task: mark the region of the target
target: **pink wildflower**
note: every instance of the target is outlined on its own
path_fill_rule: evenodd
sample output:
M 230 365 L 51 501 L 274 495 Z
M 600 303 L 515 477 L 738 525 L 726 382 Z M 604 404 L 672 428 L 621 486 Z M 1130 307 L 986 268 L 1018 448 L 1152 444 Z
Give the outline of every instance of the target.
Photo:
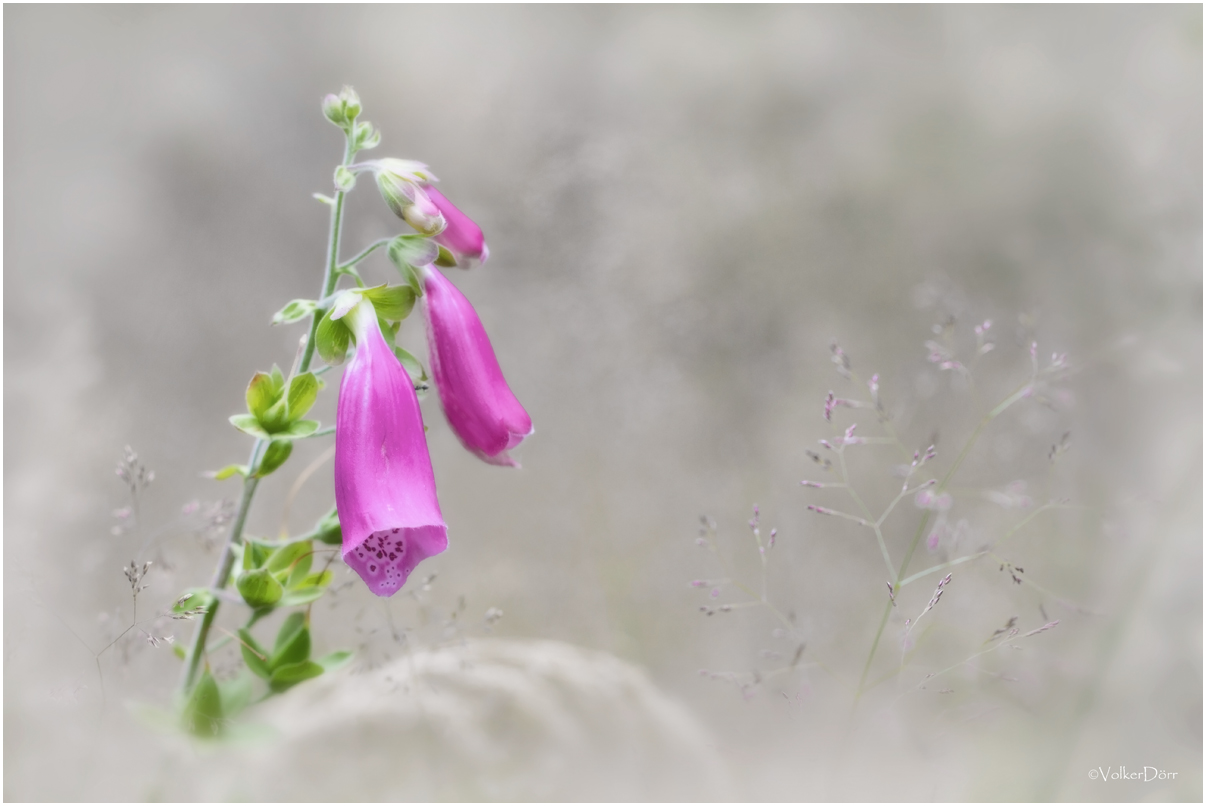
M 376 595 L 388 597 L 401 588 L 418 563 L 447 549 L 447 529 L 440 510 L 420 409 L 411 379 L 384 340 L 372 304 L 364 300 L 346 315 L 356 338 L 356 352 L 344 372 L 340 388 L 336 422 L 335 495 L 343 536 L 342 556 Z
M 508 387 L 481 321 L 469 301 L 433 265 L 424 269 L 424 288 L 423 305 L 426 316 L 430 362 L 441 405 L 453 430 L 465 447 L 488 463 L 507 466 L 519 466 L 507 453 L 533 432 L 531 419 Z

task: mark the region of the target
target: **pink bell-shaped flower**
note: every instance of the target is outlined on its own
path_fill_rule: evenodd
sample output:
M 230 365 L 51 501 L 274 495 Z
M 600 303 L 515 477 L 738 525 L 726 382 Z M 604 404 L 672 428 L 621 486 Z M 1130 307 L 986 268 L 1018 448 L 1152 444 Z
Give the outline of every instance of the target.
M 483 326 L 473 307 L 460 291 L 432 265 L 423 270 L 424 291 L 423 305 L 426 316 L 430 363 L 442 408 L 453 430 L 465 447 L 489 464 L 519 467 L 507 453 L 533 432 L 531 419 L 508 387 Z
M 411 379 L 385 341 L 371 303 L 363 301 L 345 315 L 356 339 L 355 354 L 344 371 L 340 388 L 336 420 L 335 497 L 343 536 L 342 557 L 378 596 L 389 596 L 398 591 L 419 562 L 447 549 L 447 529 L 441 513 L 419 405 Z
M 448 200 L 438 189 L 431 185 L 425 185 L 424 189 L 430 200 L 443 216 L 447 227 L 433 238 L 454 254 L 458 260 L 465 258 L 480 260 L 483 264 L 488 260 L 489 252 L 483 233 L 479 226 Z

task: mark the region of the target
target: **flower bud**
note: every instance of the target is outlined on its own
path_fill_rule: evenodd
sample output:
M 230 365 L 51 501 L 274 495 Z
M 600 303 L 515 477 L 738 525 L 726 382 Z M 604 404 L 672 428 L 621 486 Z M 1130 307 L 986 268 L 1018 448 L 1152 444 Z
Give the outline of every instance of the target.
M 336 168 L 334 175 L 334 182 L 336 189 L 342 192 L 348 192 L 354 188 L 356 180 L 355 174 L 342 165 Z
M 377 170 L 376 175 L 377 184 L 384 200 L 393 212 L 421 233 L 430 236 L 441 232 L 445 227 L 446 222 L 438 207 L 434 204 L 425 191 L 407 177 L 389 170 Z
M 450 253 L 453 265 L 458 265 L 458 258 L 465 258 L 485 263 L 489 255 L 483 233 L 479 226 L 454 205 L 434 186 L 425 188 L 426 193 L 447 221 L 447 227 L 435 240 Z
M 323 114 L 329 121 L 338 126 L 344 127 L 347 122 L 342 103 L 339 97 L 333 94 L 327 94 L 324 99 L 322 106 Z
M 345 86 L 340 93 L 339 98 L 342 104 L 345 120 L 350 123 L 354 121 L 358 116 L 361 110 L 361 103 L 358 94 L 349 86 Z
M 356 150 L 369 150 L 378 146 L 381 138 L 380 131 L 374 128 L 370 122 L 366 121 L 355 123 L 354 129 L 353 140 Z

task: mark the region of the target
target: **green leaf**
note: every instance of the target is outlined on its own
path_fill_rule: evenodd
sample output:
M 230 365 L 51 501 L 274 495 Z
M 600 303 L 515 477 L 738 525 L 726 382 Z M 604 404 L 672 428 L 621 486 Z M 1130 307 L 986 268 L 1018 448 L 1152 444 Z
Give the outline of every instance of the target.
M 422 363 L 414 355 L 402 348 L 395 346 L 394 351 L 400 362 L 410 375 L 412 379 L 415 383 L 425 383 L 429 380 Z
M 311 315 L 317 309 L 317 301 L 305 299 L 295 299 L 286 304 L 283 308 L 274 315 L 271 324 L 276 325 L 293 323 Z
M 292 451 L 292 442 L 288 440 L 273 440 L 269 445 L 262 458 L 255 474 L 255 478 L 261 478 L 270 474 L 282 465 L 289 457 Z
M 289 615 L 283 623 L 277 636 L 272 657 L 269 664 L 271 668 L 275 669 L 285 664 L 296 663 L 307 660 L 310 652 L 310 636 L 305 619 L 305 613 L 296 612 Z
M 325 587 L 329 585 L 333 579 L 333 572 L 328 569 L 320 572 L 308 574 L 298 578 L 298 582 L 293 587 L 297 588 L 310 587 Z
M 273 381 L 273 386 L 275 394 L 274 399 L 280 396 L 280 394 L 284 389 L 284 376 L 279 366 L 274 364 L 270 373 Z
M 274 692 L 282 692 L 306 680 L 320 676 L 325 672 L 324 667 L 311 661 L 304 661 L 282 665 L 273 672 L 269 682 L 269 687 Z
M 277 550 L 268 563 L 266 567 L 269 572 L 278 575 L 285 571 L 284 577 L 289 575 L 298 565 L 305 564 L 306 572 L 308 572 L 312 558 L 312 544 L 308 540 L 300 542 L 291 543 Z
M 287 398 L 287 415 L 290 422 L 298 420 L 308 412 L 316 400 L 321 384 L 317 377 L 311 372 L 306 372 L 293 378 L 290 383 Z
M 246 391 L 246 400 L 249 412 L 258 419 L 262 420 L 265 413 L 277 400 L 275 385 L 272 377 L 268 373 L 257 372 L 253 377 Z
M 288 588 L 281 601 L 281 606 L 297 606 L 307 604 L 320 598 L 333 579 L 333 574 L 329 569 L 316 573 L 299 575 L 297 572 L 301 565 L 301 562 L 290 576 Z
M 379 317 L 388 321 L 399 321 L 407 318 L 413 308 L 416 298 L 416 293 L 410 285 L 397 285 L 369 289 L 364 292 L 364 296 L 371 301 Z
M 216 471 L 212 471 L 204 474 L 215 480 L 224 480 L 236 474 L 246 477 L 249 471 L 248 465 L 232 464 L 224 467 Z
M 251 672 L 264 679 L 268 679 L 271 675 L 271 669 L 268 663 L 269 656 L 266 650 L 258 644 L 247 629 L 240 629 L 238 633 L 243 661 Z
M 305 605 L 317 600 L 325 593 L 325 588 L 319 587 L 299 587 L 294 589 L 287 591 L 281 600 L 280 605 L 283 607 L 291 607 Z
M 332 652 L 316 661 L 323 667 L 326 672 L 331 672 L 345 665 L 351 660 L 353 653 L 347 650 L 341 650 Z
M 396 335 L 401 326 L 401 322 L 396 322 L 392 324 L 378 315 L 377 321 L 383 337 L 386 343 L 392 349 Z
M 318 428 L 320 424 L 318 421 L 310 420 L 299 420 L 290 424 L 283 430 L 274 434 L 273 437 L 288 439 L 304 438 L 314 433 Z
M 236 586 L 246 603 L 254 609 L 274 606 L 281 598 L 284 592 L 281 583 L 266 569 L 261 568 L 241 573 L 236 582 Z
M 287 414 L 287 400 L 285 396 L 281 395 L 272 406 L 269 407 L 259 418 L 261 426 L 269 433 L 274 433 L 283 429 L 288 425 Z
M 352 340 L 352 333 L 341 320 L 331 319 L 331 310 L 323 316 L 316 333 L 316 347 L 321 357 L 329 364 L 335 366 L 342 364 L 345 359 Z
M 336 294 L 329 311 L 331 319 L 334 321 L 344 318 L 347 314 L 359 304 L 363 297 L 361 289 L 347 289 Z
M 271 439 L 271 436 L 262 426 L 254 415 L 250 414 L 238 414 L 230 417 L 229 420 L 237 429 L 249 435 L 262 439 Z
M 434 261 L 436 265 L 443 267 L 456 267 L 458 264 L 456 257 L 452 252 L 443 246 L 438 246 L 439 256 Z
M 315 584 L 316 580 L 309 583 L 304 581 L 315 575 L 310 574 L 314 557 L 312 548 L 308 553 L 299 558 L 291 567 L 287 582 L 285 582 L 286 587 L 292 589 Z M 307 540 L 307 546 L 311 545 Z
M 243 569 L 250 570 L 262 567 L 267 560 L 271 557 L 274 551 L 273 547 L 255 540 L 245 538 L 242 548 L 243 558 Z
M 336 508 L 332 507 L 328 514 L 316 524 L 315 531 L 317 532 L 316 539 L 328 545 L 341 545 L 342 541 L 342 533 Z
M 252 677 L 244 672 L 232 680 L 219 684 L 219 689 L 223 713 L 228 717 L 234 717 L 243 710 L 249 703 L 253 692 Z
M 221 731 L 223 720 L 223 711 L 219 687 L 209 671 L 205 670 L 190 694 L 183 711 L 182 717 L 185 730 L 196 736 L 204 738 L 216 738 Z

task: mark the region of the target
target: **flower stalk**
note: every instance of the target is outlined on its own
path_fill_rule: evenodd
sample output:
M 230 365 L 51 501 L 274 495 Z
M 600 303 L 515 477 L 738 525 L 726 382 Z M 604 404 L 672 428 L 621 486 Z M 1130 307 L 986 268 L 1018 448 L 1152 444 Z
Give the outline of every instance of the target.
M 234 547 L 242 543 L 244 526 L 252 504 L 259 480 L 257 472 L 267 440 L 257 439 L 251 451 L 240 504 L 223 548 L 211 585 L 214 590 L 223 590 L 229 581 L 235 558 Z M 196 682 L 202 660 L 206 653 L 207 640 L 221 602 L 216 596 L 197 626 L 187 652 L 179 689 L 182 697 L 187 697 Z M 339 256 L 344 201 L 347 191 L 340 189 L 335 194 L 331 207 L 327 255 L 320 299 L 331 296 L 338 278 Z M 308 336 L 297 369 L 298 374 L 308 372 L 314 354 L 317 330 L 324 312 L 317 309 L 313 314 Z M 356 153 L 355 140 L 350 130 L 345 132 L 345 150 L 341 168 L 350 165 Z M 357 261 L 372 251 L 375 245 L 357 258 Z

